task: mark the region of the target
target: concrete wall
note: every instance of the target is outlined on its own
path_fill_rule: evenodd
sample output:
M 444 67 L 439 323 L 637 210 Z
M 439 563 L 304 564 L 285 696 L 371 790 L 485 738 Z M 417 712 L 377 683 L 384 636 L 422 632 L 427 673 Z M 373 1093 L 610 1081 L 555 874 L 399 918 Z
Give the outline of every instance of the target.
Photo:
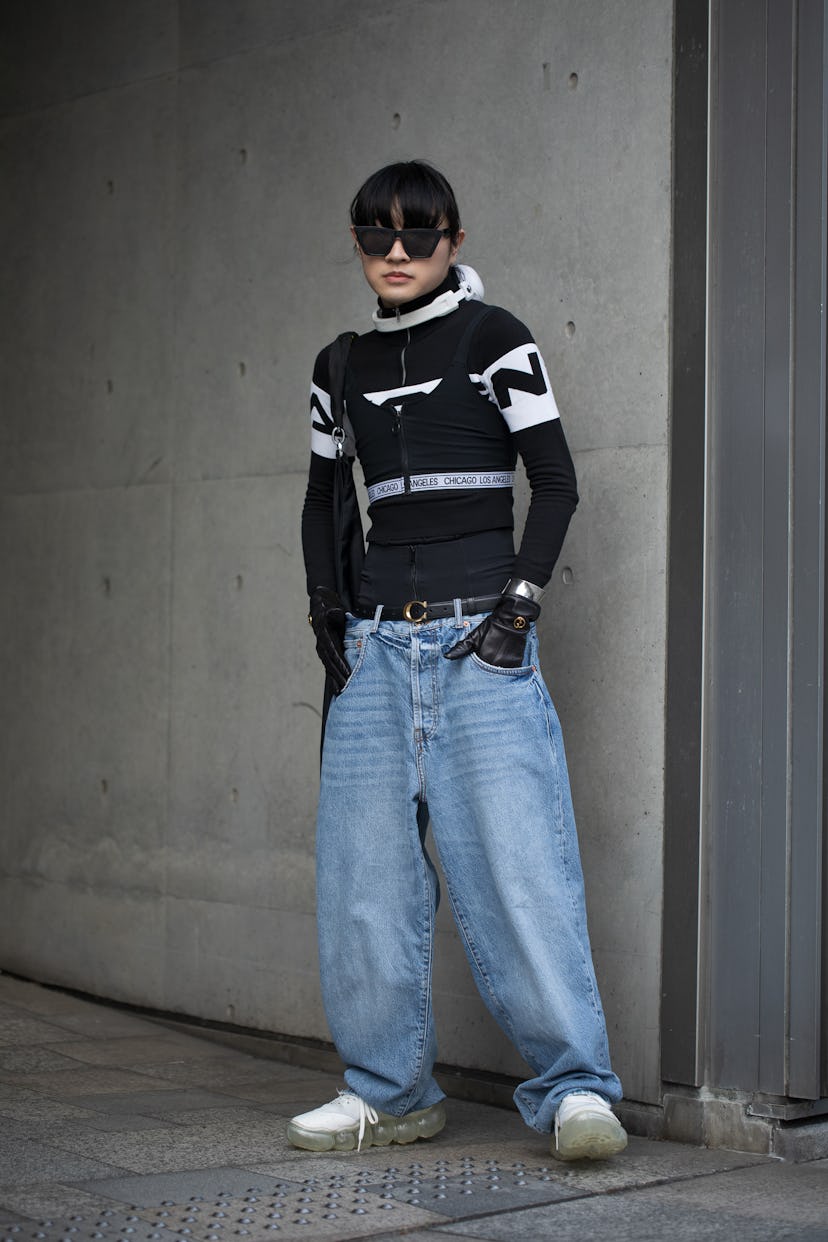
M 616 1062 L 630 1099 L 656 1101 L 661 1086 L 658 1063 L 665 611 L 672 7 L 670 0 L 375 0 L 266 3 L 262 0 L 8 1 L 2 11 L 2 239 L 10 290 L 2 311 L 0 695 L 0 966 L 115 998 L 291 1034 L 327 1038 L 316 976 L 312 856 L 321 680 L 306 623 L 298 526 L 308 453 L 306 390 L 315 351 L 344 327 L 367 328 L 371 299 L 350 252 L 345 209 L 362 177 L 389 159 L 426 156 L 448 173 L 457 190 L 468 235 L 464 257 L 481 271 L 489 300 L 511 307 L 532 326 L 545 354 L 578 468 L 582 500 L 543 612 L 543 666 L 564 723 L 587 877 L 592 938 Z M 447 911 L 441 912 L 436 997 L 442 1060 L 516 1074 L 523 1066 L 478 1001 Z

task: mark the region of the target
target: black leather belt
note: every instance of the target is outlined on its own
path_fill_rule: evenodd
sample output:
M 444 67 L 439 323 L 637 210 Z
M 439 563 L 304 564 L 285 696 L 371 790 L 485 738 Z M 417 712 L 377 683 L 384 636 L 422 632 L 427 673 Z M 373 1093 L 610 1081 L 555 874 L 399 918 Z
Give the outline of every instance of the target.
M 382 607 L 381 620 L 405 620 L 414 624 L 420 624 L 430 620 L 452 617 L 455 615 L 455 600 L 433 603 L 423 600 L 412 600 L 400 607 Z M 461 612 L 466 615 L 474 615 L 478 613 L 490 612 L 502 598 L 500 594 L 483 597 L 474 597 L 460 600 Z M 353 610 L 353 615 L 364 618 L 371 618 L 375 616 L 376 608 L 362 607 L 358 605 Z

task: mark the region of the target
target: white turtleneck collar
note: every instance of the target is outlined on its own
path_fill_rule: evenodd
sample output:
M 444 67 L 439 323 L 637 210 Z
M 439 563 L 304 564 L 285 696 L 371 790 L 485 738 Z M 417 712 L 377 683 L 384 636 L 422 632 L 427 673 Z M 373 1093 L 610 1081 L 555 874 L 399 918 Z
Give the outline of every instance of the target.
M 380 310 L 375 311 L 372 316 L 375 328 L 381 332 L 390 332 L 409 328 L 436 318 L 450 314 L 465 300 L 483 300 L 484 286 L 477 272 L 473 268 L 466 265 L 454 265 L 453 270 L 459 283 L 457 288 L 446 290 L 436 296 L 433 300 L 408 311 L 399 309 L 392 315 L 383 315 Z

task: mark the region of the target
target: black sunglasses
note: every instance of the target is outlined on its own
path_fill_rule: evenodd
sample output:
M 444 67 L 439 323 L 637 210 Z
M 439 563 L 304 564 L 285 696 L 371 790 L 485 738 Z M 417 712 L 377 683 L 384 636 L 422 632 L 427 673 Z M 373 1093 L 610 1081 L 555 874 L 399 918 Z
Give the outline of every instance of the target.
M 451 230 L 447 228 L 410 228 L 394 229 L 387 226 L 354 226 L 354 231 L 360 248 L 365 255 L 371 257 L 385 257 L 393 247 L 397 238 L 401 240 L 404 250 L 410 259 L 426 259 L 433 255 L 441 239 L 451 235 Z

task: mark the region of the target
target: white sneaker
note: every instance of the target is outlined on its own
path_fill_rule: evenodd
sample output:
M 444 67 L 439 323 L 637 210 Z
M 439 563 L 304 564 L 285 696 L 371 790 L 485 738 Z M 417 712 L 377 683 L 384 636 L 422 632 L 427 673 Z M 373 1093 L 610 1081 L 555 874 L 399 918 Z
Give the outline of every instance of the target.
M 627 1135 L 605 1099 L 593 1092 L 575 1092 L 565 1095 L 556 1112 L 550 1152 L 555 1158 L 565 1161 L 585 1159 L 603 1159 L 621 1152 L 627 1145 Z
M 376 1111 L 356 1094 L 344 1090 L 337 1098 L 314 1110 L 294 1117 L 288 1126 L 287 1137 L 294 1146 L 310 1151 L 351 1150 L 376 1145 L 383 1146 L 393 1143 L 407 1144 L 421 1138 L 429 1138 L 441 1131 L 446 1123 L 445 1110 L 442 1101 L 430 1107 L 397 1117 Z

